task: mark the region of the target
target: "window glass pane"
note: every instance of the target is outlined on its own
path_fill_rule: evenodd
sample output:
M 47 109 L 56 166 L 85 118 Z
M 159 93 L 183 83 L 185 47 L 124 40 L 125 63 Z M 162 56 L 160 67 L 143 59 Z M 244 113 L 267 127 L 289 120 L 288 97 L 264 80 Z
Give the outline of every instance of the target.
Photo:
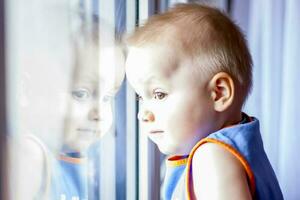
M 89 0 L 31 0 L 25 1 L 12 0 L 6 1 L 7 17 L 7 34 L 8 96 L 9 130 L 12 140 L 10 180 L 11 199 L 40 199 L 44 198 L 57 199 L 126 199 L 127 181 L 128 177 L 126 167 L 127 148 L 126 141 L 126 85 L 121 86 L 124 75 L 124 61 L 123 48 L 120 40 L 126 28 L 126 8 L 125 1 Z

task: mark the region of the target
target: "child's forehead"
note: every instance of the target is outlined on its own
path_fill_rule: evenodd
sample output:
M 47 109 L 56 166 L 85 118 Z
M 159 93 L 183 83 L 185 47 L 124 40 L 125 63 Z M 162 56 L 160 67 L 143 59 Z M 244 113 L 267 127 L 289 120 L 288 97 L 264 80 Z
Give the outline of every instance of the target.
M 78 86 L 83 85 L 89 85 L 93 87 L 97 87 L 101 86 L 109 88 L 116 91 L 121 84 L 123 80 L 124 76 L 124 56 L 117 47 L 113 47 L 105 48 L 99 50 L 97 49 L 92 49 L 95 51 L 89 51 L 89 49 L 84 53 L 79 55 L 79 61 L 75 67 L 74 81 L 74 85 Z
M 126 62 L 126 72 L 133 71 L 137 74 L 140 73 L 144 74 L 145 77 L 147 75 L 152 77 L 154 73 L 157 76 L 168 77 L 177 69 L 179 62 L 179 57 L 174 49 L 173 49 L 167 45 L 146 45 L 148 46 L 136 47 L 130 47 L 129 50 Z
M 134 88 L 143 87 L 147 85 L 155 84 L 155 82 L 167 84 L 169 88 L 199 87 L 202 87 L 208 79 L 209 77 L 204 76 L 199 74 L 200 70 L 196 70 L 196 66 L 192 59 L 183 56 L 175 50 L 166 46 L 151 46 L 149 47 L 134 47 L 130 49 L 128 55 L 126 63 L 126 74 L 129 81 Z
M 135 54 L 145 56 L 145 55 L 152 56 L 156 56 L 160 55 L 163 57 L 171 55 L 173 56 L 173 54 L 177 53 L 175 48 L 174 45 L 172 45 L 164 43 L 159 44 L 154 42 L 152 43 L 146 44 L 138 46 L 131 46 L 128 48 L 129 52 L 129 54 Z

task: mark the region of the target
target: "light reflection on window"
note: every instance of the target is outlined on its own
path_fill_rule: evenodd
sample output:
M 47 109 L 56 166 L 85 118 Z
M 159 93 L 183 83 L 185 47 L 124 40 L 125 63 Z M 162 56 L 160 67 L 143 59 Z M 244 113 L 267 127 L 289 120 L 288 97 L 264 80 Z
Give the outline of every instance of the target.
M 10 83 L 9 87 L 11 101 L 9 107 L 11 126 L 15 147 L 13 157 L 12 167 L 11 195 L 12 199 L 104 199 L 108 196 L 114 198 L 116 180 L 115 176 L 116 170 L 115 154 L 116 142 L 114 115 L 118 112 L 120 106 L 116 106 L 114 100 L 121 85 L 124 75 L 123 63 L 124 59 L 121 43 L 115 39 L 120 39 L 124 27 L 124 21 L 116 20 L 123 29 L 116 32 L 115 24 L 115 12 L 125 10 L 124 4 L 111 1 L 95 1 L 51 0 L 39 1 L 33 0 L 25 1 L 12 0 L 7 2 L 8 14 L 8 59 Z M 107 175 L 113 179 L 107 181 Z M 124 130 L 118 134 L 125 134 Z M 107 184 L 102 184 L 106 180 Z
M 15 0 L 6 0 L 7 8 L 8 62 L 10 130 L 14 137 L 17 149 L 14 153 L 11 188 L 12 199 L 41 199 L 55 193 L 59 199 L 70 199 L 74 198 L 87 199 L 136 199 L 141 196 L 150 199 L 159 198 L 159 166 L 164 158 L 156 152 L 155 148 L 152 144 L 145 155 L 141 149 L 146 148 L 137 135 L 136 113 L 138 107 L 135 102 L 134 93 L 126 84 L 120 85 L 123 78 L 122 65 L 124 60 L 121 40 L 126 29 L 132 31 L 137 23 L 137 18 L 141 21 L 146 19 L 149 15 L 166 10 L 172 4 L 184 1 L 88 0 L 29 0 L 25 1 Z M 74 179 L 79 179 L 78 184 L 74 184 Z M 73 183 L 64 185 L 64 181 Z M 73 194 L 68 193 L 75 190 Z

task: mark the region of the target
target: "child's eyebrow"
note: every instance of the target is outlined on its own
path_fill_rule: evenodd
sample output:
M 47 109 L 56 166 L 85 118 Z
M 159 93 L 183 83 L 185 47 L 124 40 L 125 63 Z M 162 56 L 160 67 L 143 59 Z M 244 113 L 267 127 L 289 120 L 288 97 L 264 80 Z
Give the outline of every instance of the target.
M 140 86 L 139 88 L 135 88 L 135 90 L 138 95 L 145 96 L 152 94 L 154 89 L 153 87 L 158 87 L 156 86 L 162 87 L 166 89 L 170 89 L 168 83 L 162 80 L 158 77 L 154 75 L 150 75 L 152 76 L 147 76 L 146 78 L 142 78 L 138 79 L 139 84 Z
M 150 75 L 152 76 L 148 76 L 144 78 L 140 78 L 139 81 L 141 83 L 148 85 L 152 84 L 156 82 L 161 82 L 161 79 L 154 75 Z

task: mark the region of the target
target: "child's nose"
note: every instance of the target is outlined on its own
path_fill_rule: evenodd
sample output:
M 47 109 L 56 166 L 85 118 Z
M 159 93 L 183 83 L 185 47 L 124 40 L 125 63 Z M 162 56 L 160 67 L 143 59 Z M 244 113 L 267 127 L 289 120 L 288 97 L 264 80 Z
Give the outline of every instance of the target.
M 99 111 L 98 108 L 93 108 L 89 111 L 88 115 L 88 119 L 92 121 L 99 121 L 100 119 Z
M 140 111 L 138 114 L 138 119 L 144 122 L 153 122 L 155 121 L 155 117 L 153 113 L 150 111 L 144 110 L 146 111 Z

